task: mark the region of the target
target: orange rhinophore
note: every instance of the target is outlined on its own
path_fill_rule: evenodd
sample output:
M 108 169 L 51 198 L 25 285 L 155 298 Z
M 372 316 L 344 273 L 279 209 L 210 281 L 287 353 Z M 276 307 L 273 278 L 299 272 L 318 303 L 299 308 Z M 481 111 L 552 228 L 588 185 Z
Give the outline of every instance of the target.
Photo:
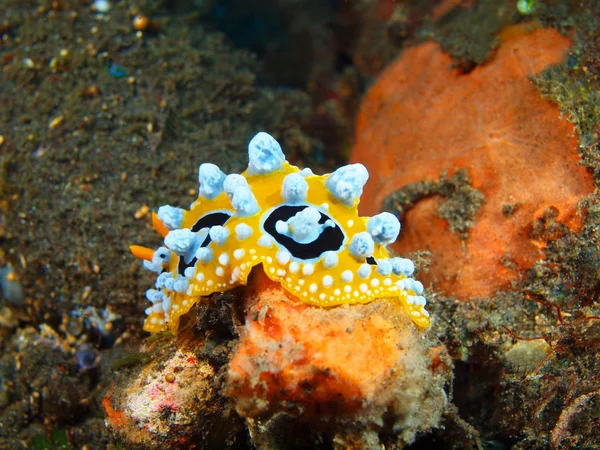
M 130 245 L 129 248 L 132 254 L 136 257 L 143 260 L 148 261 L 152 261 L 152 258 L 154 253 L 154 249 L 149 248 L 137 245 Z
M 154 212 L 152 212 L 151 216 L 152 220 L 152 224 L 156 232 L 157 231 L 158 232 L 160 236 L 164 238 L 169 232 L 169 230 L 164 224 L 158 217 L 158 215 Z

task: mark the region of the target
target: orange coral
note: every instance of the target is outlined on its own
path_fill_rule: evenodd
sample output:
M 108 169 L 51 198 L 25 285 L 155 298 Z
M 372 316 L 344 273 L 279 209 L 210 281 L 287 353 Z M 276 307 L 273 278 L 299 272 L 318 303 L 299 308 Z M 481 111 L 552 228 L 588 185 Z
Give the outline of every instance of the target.
M 521 270 L 531 267 L 536 260 L 542 257 L 548 236 L 531 232 L 549 217 L 577 232 L 583 221 L 577 210 L 577 201 L 594 190 L 591 175 L 579 165 L 578 140 L 572 124 L 561 117 L 557 106 L 541 97 L 529 77 L 563 60 L 572 43 L 552 28 L 510 27 L 501 36 L 502 44 L 487 62 L 466 75 L 453 67 L 453 60 L 434 43 L 426 43 L 405 51 L 400 59 L 384 72 L 365 97 L 358 117 L 356 139 L 352 160 L 366 165 L 372 175 L 363 196 L 374 200 L 361 204 L 364 213 L 372 214 L 379 210 L 385 198 L 397 190 L 409 184 L 453 175 L 459 168 L 467 168 L 473 186 L 484 195 L 484 202 L 477 212 L 466 241 L 450 230 L 449 223 L 440 217 L 437 208 L 445 200 L 436 196 L 420 200 L 403 218 L 404 228 L 394 249 L 402 253 L 426 249 L 432 252 L 431 271 L 421 277 L 435 283 L 439 289 L 462 298 L 487 296 L 516 278 Z

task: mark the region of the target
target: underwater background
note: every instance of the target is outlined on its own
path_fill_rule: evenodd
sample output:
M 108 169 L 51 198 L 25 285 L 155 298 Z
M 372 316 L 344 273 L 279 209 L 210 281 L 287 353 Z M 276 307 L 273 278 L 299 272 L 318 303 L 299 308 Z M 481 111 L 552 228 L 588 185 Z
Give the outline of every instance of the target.
M 0 0 L 0 449 L 127 449 L 131 448 L 264 449 L 499 449 L 592 448 L 600 447 L 600 202 L 600 3 L 596 0 L 171 0 Z M 358 210 L 364 217 L 391 212 L 403 225 L 389 252 L 414 261 L 416 283 L 406 290 L 426 297 L 432 326 L 419 330 L 401 309 L 384 300 L 329 309 L 311 308 L 255 274 L 251 285 L 203 298 L 183 319 L 179 329 L 150 334 L 143 330 L 146 293 L 156 280 L 128 250 L 131 244 L 162 245 L 153 214 L 162 204 L 186 208 L 198 199 L 198 165 L 211 162 L 225 173 L 240 173 L 248 167 L 248 142 L 259 132 L 267 132 L 280 143 L 288 163 L 325 175 L 347 164 L 363 164 L 370 172 Z

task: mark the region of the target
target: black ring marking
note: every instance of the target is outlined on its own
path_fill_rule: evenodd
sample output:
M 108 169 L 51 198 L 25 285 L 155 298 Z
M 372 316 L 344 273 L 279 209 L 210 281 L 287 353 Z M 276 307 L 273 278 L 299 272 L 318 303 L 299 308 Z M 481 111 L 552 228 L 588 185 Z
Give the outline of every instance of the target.
M 191 228 L 191 232 L 197 232 L 204 228 L 211 228 L 214 226 L 222 226 L 231 218 L 232 214 L 221 212 L 217 212 L 213 213 L 210 213 L 198 219 L 198 220 Z M 186 264 L 184 257 L 179 256 L 178 273 L 183 276 L 185 276 L 185 271 L 188 267 L 192 267 L 196 264 L 197 260 L 195 256 Z M 211 242 L 210 234 L 208 234 L 200 247 L 207 247 Z
M 319 211 L 320 215 L 319 224 L 323 224 L 330 219 L 336 225 L 333 227 L 326 227 L 315 241 L 307 244 L 303 244 L 296 241 L 292 238 L 276 232 L 276 223 L 280 220 L 285 222 L 299 212 L 311 206 L 309 205 L 293 206 L 283 205 L 273 210 L 264 222 L 264 230 L 276 240 L 280 245 L 284 247 L 295 257 L 299 259 L 308 260 L 317 258 L 327 251 L 339 251 L 344 242 L 345 236 L 340 226 L 336 223 L 334 219 Z

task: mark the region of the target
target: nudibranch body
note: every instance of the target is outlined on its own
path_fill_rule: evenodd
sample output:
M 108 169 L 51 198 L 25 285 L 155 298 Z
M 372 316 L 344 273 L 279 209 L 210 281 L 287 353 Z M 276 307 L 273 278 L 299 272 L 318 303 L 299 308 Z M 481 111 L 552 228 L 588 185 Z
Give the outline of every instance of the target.
M 130 247 L 133 253 L 144 260 L 144 266 L 158 274 L 154 289 L 149 289 L 145 295 L 153 305 L 146 309 L 145 331 L 156 332 L 168 329 L 177 330 L 179 318 L 204 296 L 245 285 L 252 268 L 261 264 L 268 277 L 277 282 L 303 302 L 322 307 L 369 302 L 379 298 L 391 298 L 403 305 L 416 325 L 426 327 L 430 324 L 421 282 L 409 278 L 415 269 L 412 261 L 402 258 L 391 258 L 385 246 L 397 238 L 400 228 L 399 220 L 390 213 L 382 213 L 373 217 L 359 217 L 357 207 L 369 173 L 362 164 L 343 166 L 331 174 L 317 176 L 309 169 L 301 170 L 287 162 L 278 142 L 267 133 L 260 132 L 249 142 L 249 168 L 243 173 L 226 175 L 215 165 L 207 163 L 199 167 L 199 196 L 188 211 L 167 205 L 162 207 L 153 216 L 154 227 L 164 238 L 164 246 L 154 250 L 137 246 Z

